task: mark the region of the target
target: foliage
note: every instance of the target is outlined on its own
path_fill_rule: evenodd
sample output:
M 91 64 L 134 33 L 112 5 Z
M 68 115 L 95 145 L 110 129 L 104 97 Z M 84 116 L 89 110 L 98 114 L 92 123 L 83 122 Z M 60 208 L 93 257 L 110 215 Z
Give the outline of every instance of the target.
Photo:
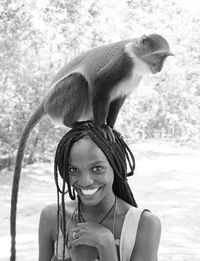
M 129 139 L 133 141 L 144 139 L 160 138 L 182 142 L 200 142 L 200 72 L 199 68 L 200 58 L 199 52 L 200 40 L 199 36 L 196 32 L 200 32 L 200 21 L 197 10 L 190 3 L 186 6 L 179 0 L 162 1 L 158 0 L 133 1 L 129 0 L 124 1 L 106 0 L 72 0 L 68 1 L 42 0 L 5 0 L 0 2 L 0 45 L 1 49 L 0 58 L 0 155 L 8 155 L 12 157 L 16 150 L 19 138 L 23 128 L 28 118 L 35 109 L 48 89 L 53 76 L 64 63 L 81 52 L 93 47 L 123 39 L 136 37 L 142 34 L 156 32 L 162 34 L 169 40 L 172 51 L 177 55 L 173 58 L 169 58 L 163 71 L 158 75 L 145 78 L 139 88 L 125 104 L 120 114 L 116 127 Z M 26 154 L 31 162 L 37 159 L 47 160 L 52 159 L 52 153 L 55 149 L 56 144 L 64 130 L 54 127 L 47 118 L 34 129 Z

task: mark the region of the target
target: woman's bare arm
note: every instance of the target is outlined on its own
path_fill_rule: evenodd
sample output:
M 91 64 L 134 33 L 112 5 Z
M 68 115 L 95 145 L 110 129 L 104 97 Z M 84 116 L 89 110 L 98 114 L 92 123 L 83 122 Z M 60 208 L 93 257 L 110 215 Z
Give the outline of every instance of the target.
M 50 261 L 53 255 L 54 251 L 54 247 L 53 232 L 56 226 L 56 210 L 54 206 L 51 205 L 46 207 L 42 210 L 40 217 L 39 228 L 39 261 Z
M 145 211 L 142 215 L 139 223 L 138 230 L 136 238 L 135 246 L 134 247 L 131 258 L 131 261 L 156 261 L 157 259 L 157 254 L 160 240 L 161 230 L 161 224 L 159 218 L 151 213 L 147 211 Z

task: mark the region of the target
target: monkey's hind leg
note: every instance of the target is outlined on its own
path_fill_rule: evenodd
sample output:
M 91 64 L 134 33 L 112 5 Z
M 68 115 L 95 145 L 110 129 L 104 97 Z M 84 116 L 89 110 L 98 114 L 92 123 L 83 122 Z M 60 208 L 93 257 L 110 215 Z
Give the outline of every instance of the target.
M 60 81 L 55 85 L 45 101 L 45 110 L 48 115 L 55 121 L 63 124 L 68 127 L 70 127 L 79 120 L 81 116 L 85 111 L 87 106 L 88 96 L 88 83 L 84 76 L 79 73 L 72 73 Z

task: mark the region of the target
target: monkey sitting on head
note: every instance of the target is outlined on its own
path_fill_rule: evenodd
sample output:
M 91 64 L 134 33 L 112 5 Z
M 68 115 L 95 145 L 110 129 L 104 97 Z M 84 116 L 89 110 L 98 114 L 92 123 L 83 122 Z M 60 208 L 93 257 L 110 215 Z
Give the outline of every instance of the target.
M 68 127 L 72 127 L 79 122 L 86 121 L 92 121 L 94 125 L 100 128 L 106 137 L 114 143 L 112 129 L 114 125 L 121 107 L 126 99 L 138 85 L 144 75 L 148 73 L 156 73 L 161 71 L 165 60 L 168 56 L 173 55 L 170 50 L 169 45 L 166 39 L 160 35 L 156 34 L 152 34 L 148 36 L 144 35 L 140 38 L 125 40 L 92 49 L 78 56 L 64 66 L 57 74 L 51 84 L 49 92 L 29 120 L 22 134 L 17 153 L 12 189 L 11 208 L 11 235 L 12 239 L 11 246 L 11 261 L 15 260 L 16 213 L 17 199 L 20 175 L 25 146 L 32 129 L 40 121 L 43 116 L 48 115 L 51 119 L 57 123 L 61 123 Z

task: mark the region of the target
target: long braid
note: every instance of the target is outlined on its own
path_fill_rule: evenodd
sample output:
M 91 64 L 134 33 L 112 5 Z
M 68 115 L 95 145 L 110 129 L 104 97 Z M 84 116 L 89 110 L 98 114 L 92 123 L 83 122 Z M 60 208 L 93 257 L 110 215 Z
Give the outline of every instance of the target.
M 109 163 L 113 169 L 114 175 L 113 190 L 114 194 L 125 201 L 133 206 L 137 207 L 137 204 L 135 200 L 129 185 L 127 181 L 127 176 L 133 176 L 135 167 L 135 162 L 134 157 L 130 149 L 123 139 L 121 135 L 117 131 L 113 130 L 113 133 L 115 137 L 115 142 L 111 142 L 103 137 L 101 130 L 96 127 L 92 125 L 79 124 L 78 126 L 72 129 L 63 136 L 57 147 L 54 164 L 54 173 L 55 181 L 57 189 L 58 201 L 58 210 L 59 208 L 59 192 L 61 195 L 62 210 L 63 232 L 64 239 L 63 246 L 63 259 L 64 261 L 65 249 L 64 244 L 66 244 L 66 234 L 65 201 L 65 195 L 68 191 L 69 197 L 73 200 L 76 198 L 75 193 L 70 184 L 69 174 L 68 169 L 68 161 L 71 148 L 75 142 L 86 136 L 87 136 L 100 148 L 107 158 Z M 59 186 L 58 177 L 58 172 L 63 180 L 62 188 Z M 127 165 L 131 171 L 127 174 Z M 59 221 L 59 210 L 57 215 Z M 65 182 L 67 186 L 67 191 L 66 189 Z

